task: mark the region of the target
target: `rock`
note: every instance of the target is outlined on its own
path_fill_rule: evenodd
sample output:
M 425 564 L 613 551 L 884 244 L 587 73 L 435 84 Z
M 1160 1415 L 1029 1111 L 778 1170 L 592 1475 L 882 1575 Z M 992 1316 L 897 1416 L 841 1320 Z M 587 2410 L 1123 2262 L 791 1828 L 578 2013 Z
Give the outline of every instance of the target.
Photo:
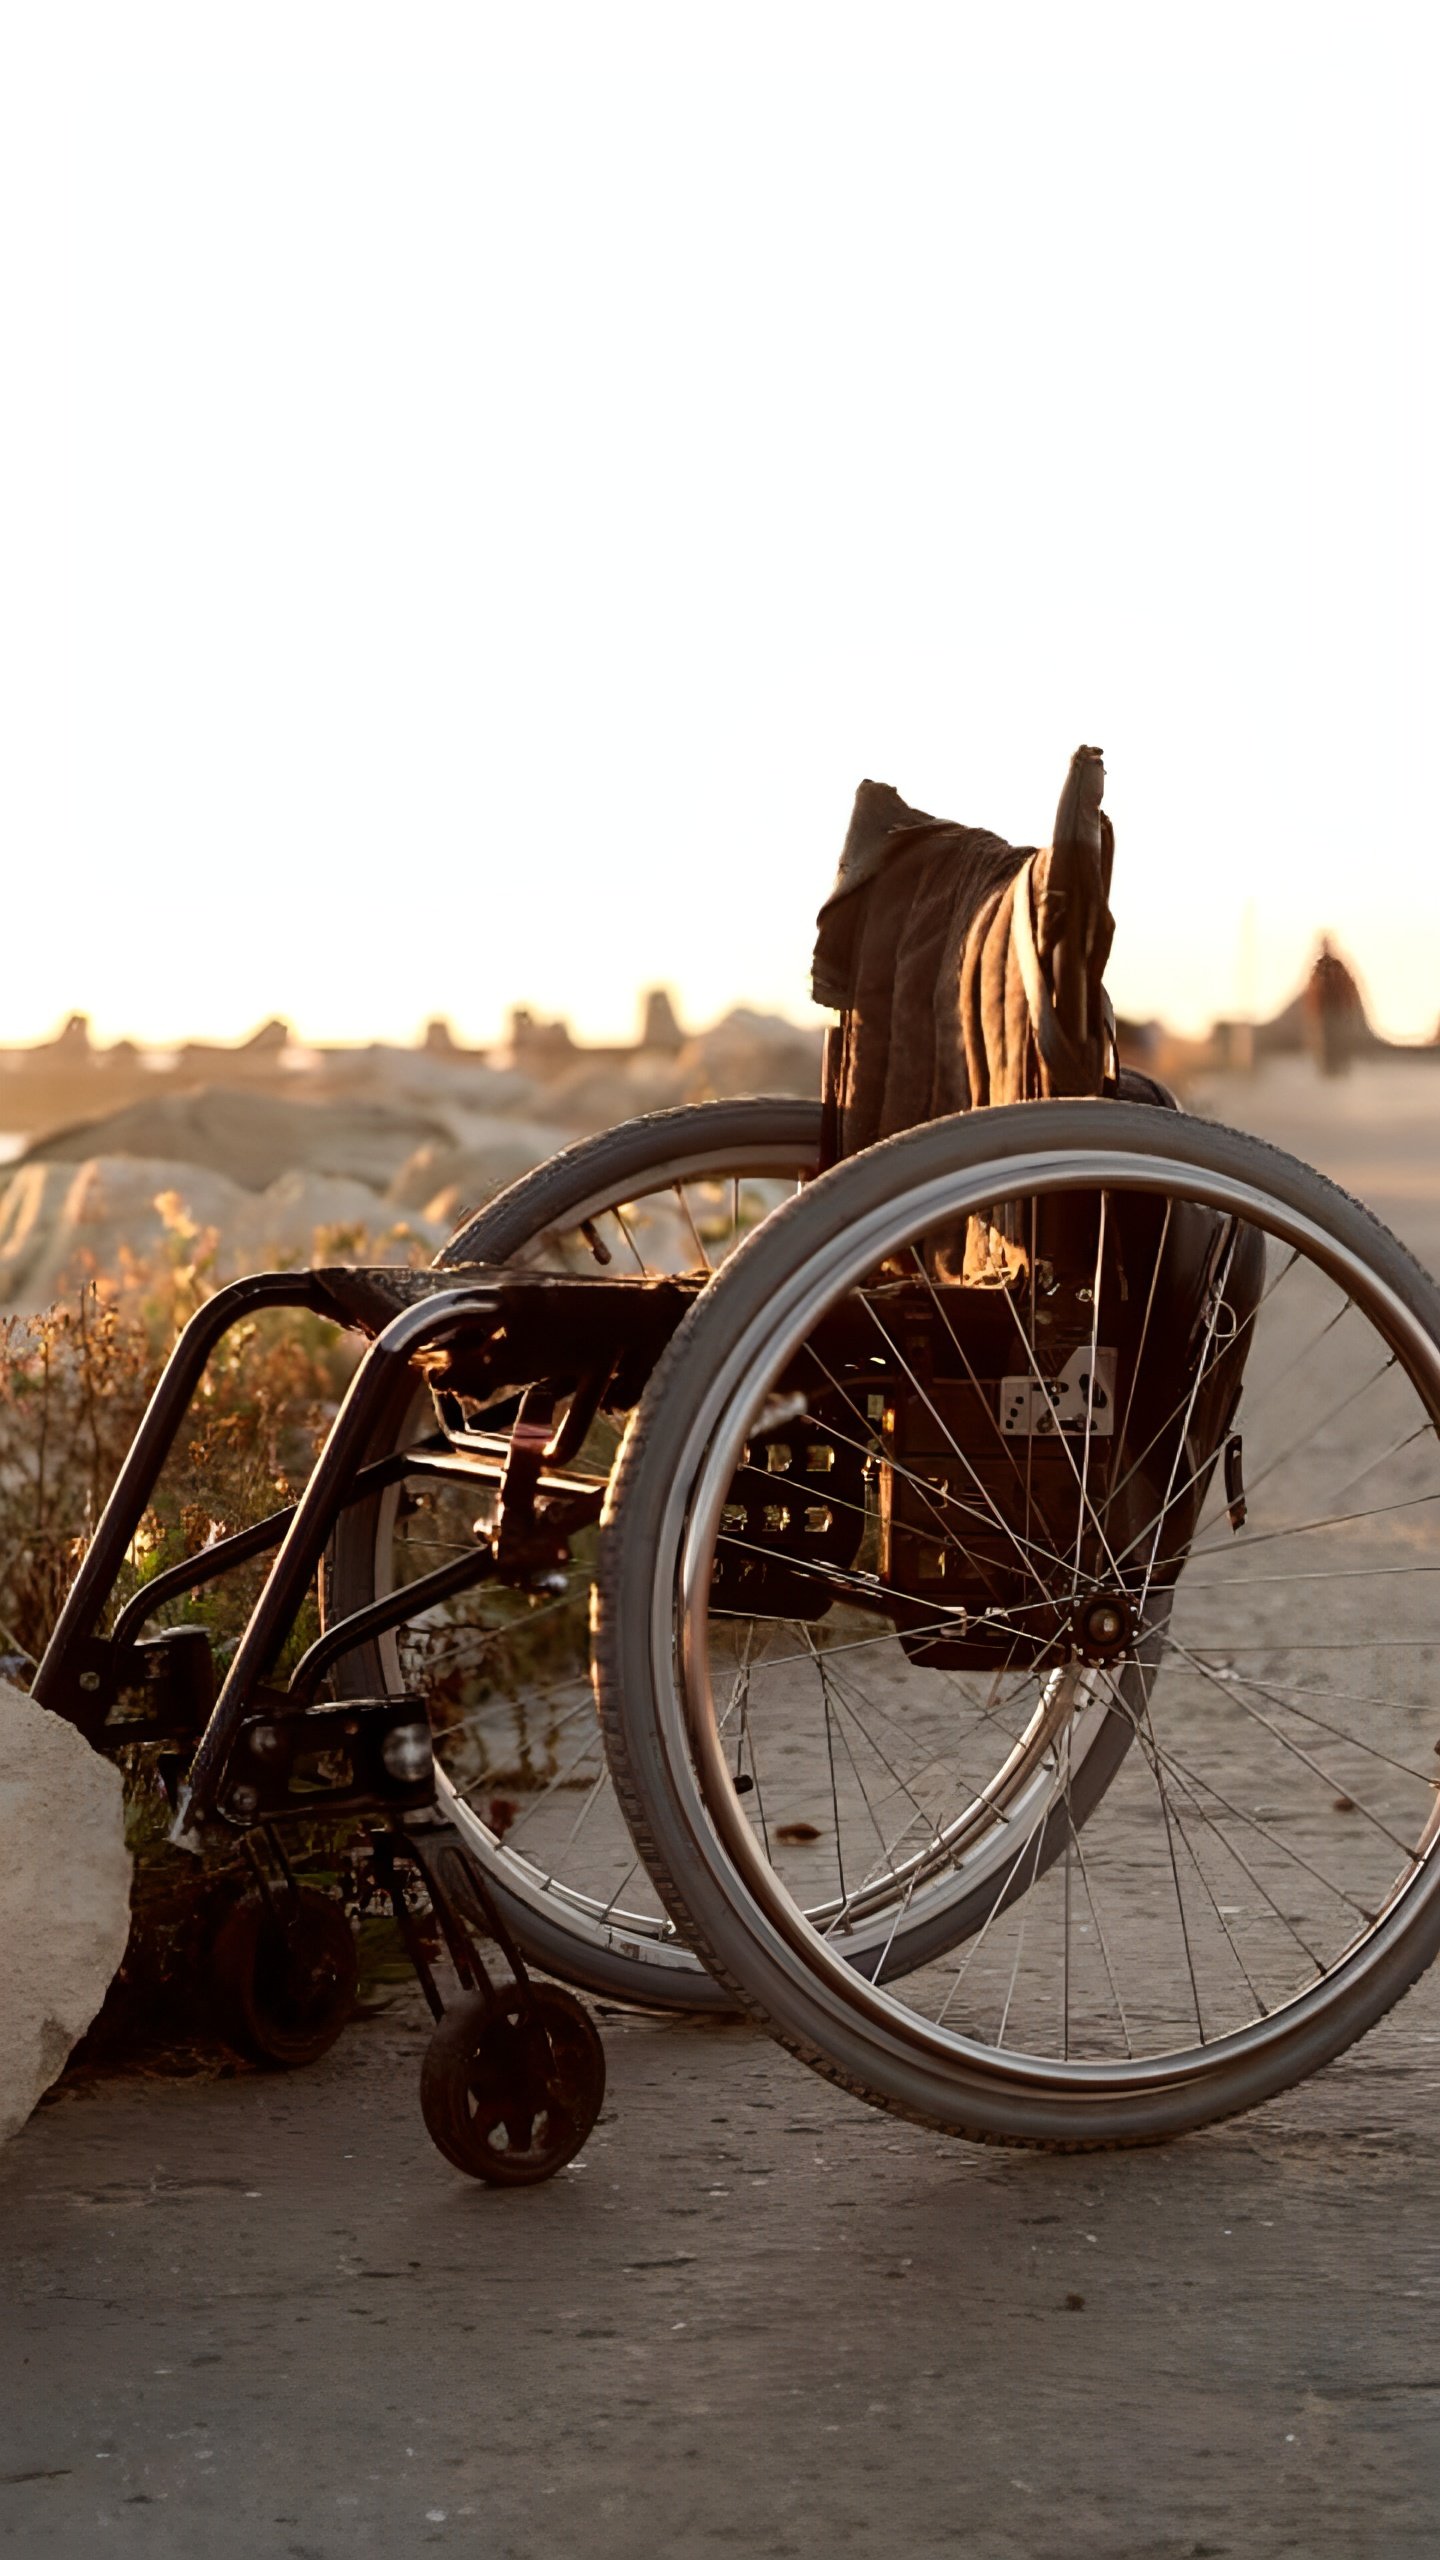
M 354 1258 L 383 1262 L 409 1260 L 415 1242 L 426 1247 L 421 1259 L 428 1260 L 444 1241 L 446 1231 L 413 1211 L 403 1214 L 361 1182 L 296 1170 L 286 1174 L 260 1194 L 242 1195 L 233 1222 L 222 1232 L 217 1266 L 226 1277 L 266 1266 Z
M 79 1163 L 27 1163 L 11 1174 L 0 1196 L 0 1305 L 7 1313 L 40 1311 L 95 1272 L 117 1273 L 125 1250 L 148 1262 L 164 1255 L 167 1236 L 166 1216 L 158 1201 L 174 1195 L 198 1228 L 213 1226 L 221 1234 L 247 1195 L 223 1177 L 168 1160 L 117 1159 Z
M 737 1007 L 708 1030 L 691 1038 L 676 1063 L 691 1092 L 708 1091 L 718 1095 L 788 1093 L 809 1097 L 820 1094 L 823 1031 L 798 1026 L 782 1017 Z
M 469 1110 L 480 1114 L 519 1113 L 532 1109 L 537 1089 L 533 1079 L 513 1069 L 496 1067 L 469 1054 L 423 1048 L 411 1050 L 376 1043 L 351 1050 L 314 1053 L 314 1064 L 305 1077 L 306 1097 L 324 1109 L 353 1098 L 382 1103 L 389 1108 L 412 1106 L 450 1122 Z
M 686 1045 L 686 1036 L 679 1023 L 669 991 L 663 987 L 649 990 L 644 998 L 643 1021 L 639 1044 L 644 1050 L 676 1054 Z
M 188 1250 L 182 1227 L 214 1231 L 214 1277 L 225 1280 L 251 1270 L 300 1263 L 321 1259 L 410 1260 L 418 1243 L 429 1260 L 449 1231 L 414 1213 L 403 1214 L 361 1182 L 293 1169 L 258 1194 L 195 1165 L 123 1156 L 80 1164 L 25 1164 L 0 1189 L 0 1312 L 38 1313 L 96 1274 L 121 1279 L 127 1254 L 146 1267 Z
M 0 2005 L 0 2141 L 19 2130 L 95 2016 L 125 1952 L 129 1931 L 131 1860 L 126 1844 L 119 1769 L 99 1756 L 73 1726 L 9 1685 L 0 1681 L 0 1945 L 4 1950 L 4 1982 Z
M 36 1140 L 19 1162 L 70 1163 L 123 1156 L 183 1163 L 217 1173 L 244 1189 L 261 1192 L 293 1168 L 362 1181 L 381 1191 L 418 1145 L 444 1141 L 450 1134 L 446 1121 L 430 1112 L 358 1098 L 328 1105 L 209 1086 L 189 1093 L 163 1094 Z
M 454 1145 L 425 1145 L 404 1163 L 388 1187 L 385 1200 L 393 1208 L 424 1211 L 442 1195 L 448 1202 L 458 1199 L 464 1208 L 477 1207 L 571 1141 L 573 1132 L 553 1124 L 485 1116 L 476 1114 L 468 1119 L 462 1143 Z
M 687 1081 L 675 1057 L 637 1054 L 631 1060 L 586 1062 L 582 1054 L 578 1062 L 556 1075 L 545 1089 L 545 1107 L 565 1124 L 570 1136 L 608 1128 L 637 1115 L 672 1106 L 691 1097 Z

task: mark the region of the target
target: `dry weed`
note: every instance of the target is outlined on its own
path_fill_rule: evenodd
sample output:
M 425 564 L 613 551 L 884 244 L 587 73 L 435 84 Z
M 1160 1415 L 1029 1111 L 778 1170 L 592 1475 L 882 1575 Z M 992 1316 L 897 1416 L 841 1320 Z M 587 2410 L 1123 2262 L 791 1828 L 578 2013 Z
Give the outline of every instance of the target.
M 0 1321 L 0 1644 L 9 1674 L 23 1681 L 40 1654 L 167 1356 L 184 1324 L 216 1287 L 217 1237 L 193 1224 L 175 1195 L 165 1195 L 165 1255 L 145 1263 L 126 1255 L 112 1272 L 90 1272 L 65 1301 L 40 1315 Z M 116 1594 L 117 1604 L 170 1565 L 297 1496 L 354 1365 L 359 1345 L 338 1327 L 303 1312 L 276 1311 L 236 1328 L 219 1344 L 134 1540 Z M 136 1925 L 118 1989 L 108 2004 L 99 2042 L 106 2052 L 154 2030 L 159 2018 L 198 2023 L 194 1958 L 217 1896 L 233 1889 L 224 1875 L 164 1847 L 168 1808 L 156 1777 L 154 1747 L 123 1750 L 129 1836 L 137 1854 Z M 267 1557 L 161 1609 L 155 1623 L 205 1625 L 220 1667 L 233 1649 L 269 1561 Z M 316 1237 L 316 1260 L 364 1259 L 370 1239 L 337 1232 Z M 306 1863 L 339 1870 L 344 1847 L 312 1838 Z M 302 1646 L 316 1630 L 302 1619 L 293 1642 Z

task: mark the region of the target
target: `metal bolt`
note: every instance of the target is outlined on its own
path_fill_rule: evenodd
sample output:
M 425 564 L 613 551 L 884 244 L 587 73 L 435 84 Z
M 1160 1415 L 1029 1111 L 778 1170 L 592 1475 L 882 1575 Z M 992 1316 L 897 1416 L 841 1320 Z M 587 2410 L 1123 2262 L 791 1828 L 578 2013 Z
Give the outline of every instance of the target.
M 249 1738 L 249 1747 L 252 1754 L 262 1760 L 272 1760 L 279 1756 L 282 1746 L 280 1733 L 273 1724 L 265 1723 L 256 1726 L 251 1732 Z
M 241 1784 L 231 1788 L 228 1798 L 228 1809 L 238 1818 L 244 1819 L 254 1814 L 258 1807 L 259 1799 L 258 1791 L 253 1787 Z
M 92 1670 L 83 1672 L 79 1676 L 78 1685 L 82 1691 L 89 1692 L 97 1691 L 101 1687 L 100 1675 Z
M 432 1766 L 432 1740 L 428 1724 L 417 1723 L 396 1724 L 386 1734 L 381 1745 L 381 1760 L 388 1773 L 399 1785 L 416 1785 L 429 1777 Z

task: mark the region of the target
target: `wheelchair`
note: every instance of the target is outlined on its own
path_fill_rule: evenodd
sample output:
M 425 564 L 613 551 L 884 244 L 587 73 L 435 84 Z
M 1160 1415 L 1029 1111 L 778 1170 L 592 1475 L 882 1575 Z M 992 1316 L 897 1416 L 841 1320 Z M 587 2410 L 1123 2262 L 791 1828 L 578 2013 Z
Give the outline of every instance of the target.
M 894 2113 L 966 2138 L 1072 2149 L 1156 2141 L 1255 2105 L 1339 2053 L 1391 2007 L 1440 1944 L 1435 1659 L 1440 1640 L 1440 1290 L 1371 1214 L 1297 1161 L 1115 1076 L 1095 1098 L 1031 1099 L 935 1116 L 838 1159 L 820 1103 L 759 1098 L 661 1111 L 571 1147 L 490 1203 L 425 1271 L 343 1266 L 257 1275 L 217 1291 L 178 1340 L 54 1630 L 34 1691 L 108 1750 L 140 1739 L 164 1745 L 180 1840 L 244 1842 L 256 1883 L 220 1933 L 230 2008 L 255 2051 L 280 2064 L 321 2051 L 349 2012 L 354 1953 L 338 1910 L 297 1882 L 283 1845 L 287 1822 L 363 1820 L 436 2024 L 420 2083 L 426 2127 L 455 2167 L 500 2185 L 545 2178 L 582 2148 L 604 2095 L 602 2046 L 577 1992 L 654 2009 L 744 2009 L 817 2070 Z M 161 1572 L 116 1608 L 124 1559 L 208 1358 L 227 1329 L 270 1307 L 307 1308 L 368 1342 L 300 1500 Z M 185 1603 L 204 1582 L 273 1551 L 273 1563 L 222 1680 Z M 405 1879 L 423 1880 L 458 1989 L 444 1996 Z M 318 1590 L 320 1632 L 302 1648 L 295 1622 Z
M 286 1819 L 369 1818 L 437 2025 L 421 2086 L 426 2125 L 455 2165 L 502 2184 L 549 2174 L 582 2146 L 604 2093 L 599 2042 L 581 2004 L 552 1980 L 646 2007 L 744 2006 L 821 2072 L 899 2113 L 971 2138 L 1074 2147 L 1161 2138 L 1256 2103 L 1343 2049 L 1428 1965 L 1440 1934 L 1433 1674 L 1440 1547 L 1440 1304 L 1434 1284 L 1365 1209 L 1261 1142 L 1150 1103 L 1107 1098 L 994 1108 L 924 1125 L 818 1174 L 819 1107 L 764 1099 L 660 1113 L 576 1146 L 500 1196 L 426 1273 L 355 1269 L 262 1274 L 218 1291 L 177 1343 L 47 1648 L 35 1692 L 107 1749 L 144 1738 L 169 1744 L 181 1828 L 192 1840 L 239 1835 L 254 1852 L 258 1886 L 221 1932 L 251 2037 L 279 2063 L 320 2050 L 349 2008 L 348 1930 L 286 1867 Z M 372 1335 L 301 1501 L 201 1551 L 110 1611 L 124 1556 L 215 1342 L 262 1306 L 308 1307 Z M 209 1579 L 273 1548 L 276 1559 L 219 1691 L 202 1627 L 149 1625 Z M 423 1873 L 461 1990 L 447 2008 L 400 1889 L 405 1864 Z M 1016 1256 L 1009 1279 L 955 1280 L 955 1239 L 977 1231 Z M 274 1667 L 317 1580 L 323 1631 L 280 1680 Z

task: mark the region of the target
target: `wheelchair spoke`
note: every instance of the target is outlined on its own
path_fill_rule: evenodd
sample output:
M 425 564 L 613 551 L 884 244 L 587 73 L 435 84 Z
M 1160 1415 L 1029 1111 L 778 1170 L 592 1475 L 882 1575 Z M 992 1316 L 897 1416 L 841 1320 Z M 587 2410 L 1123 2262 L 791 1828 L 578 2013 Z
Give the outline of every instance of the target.
M 1395 1366 L 1395 1355 L 1391 1354 L 1379 1364 L 1372 1374 L 1358 1383 L 1317 1422 L 1311 1425 L 1268 1463 L 1247 1488 L 1251 1492 L 1258 1491 L 1260 1486 L 1318 1438 L 1326 1428 L 1348 1410 L 1363 1396 L 1370 1394 L 1389 1370 Z
M 1440 1573 L 1440 1559 L 1430 1563 L 1386 1566 L 1342 1566 L 1284 1574 L 1237 1575 L 1228 1579 L 1202 1580 L 1194 1577 L 1187 1581 L 1187 1591 L 1210 1590 L 1234 1592 L 1255 1588 L 1290 1587 L 1301 1584 L 1332 1584 L 1338 1581 L 1353 1580 L 1406 1579 Z
M 1120 2028 L 1126 2054 L 1133 2058 L 1134 2049 L 1108 1941 L 1091 1881 L 1089 1866 L 1084 1853 L 1083 1829 L 1071 1823 L 1071 1839 L 1095 1933 L 1114 2009 Z
M 1311 1358 L 1321 1345 L 1354 1310 L 1354 1301 L 1346 1296 L 1340 1305 L 1322 1324 L 1310 1340 L 1288 1360 L 1278 1373 L 1268 1378 L 1258 1396 L 1250 1400 L 1247 1417 L 1252 1423 L 1256 1417 L 1275 1397 L 1283 1385 Z
M 1165 1781 L 1164 1765 L 1155 1741 L 1147 1703 L 1137 1730 L 1142 1752 L 1152 1772 L 1164 1824 L 1165 1840 L 1184 1950 L 1198 2037 L 1202 2045 L 1207 2041 L 1191 1940 L 1175 1849 L 1175 1838 L 1179 1820 L 1172 1820 L 1170 1801 Z
M 1178 1792 L 1191 1806 L 1197 1818 L 1216 1843 L 1241 1870 L 1248 1881 L 1308 1960 L 1316 1975 L 1323 1973 L 1324 1961 L 1300 1934 L 1291 1919 L 1255 1869 L 1243 1856 L 1229 1836 L 1206 1811 L 1201 1786 L 1178 1763 L 1172 1754 L 1159 1754 Z M 1259 1823 L 1252 1825 L 1266 1838 L 1271 1837 Z M 1227 1806 L 1234 1819 L 1245 1820 Z
M 1171 1648 L 1196 1672 L 1268 1731 L 1277 1742 L 1335 1794 L 1347 1793 L 1339 1779 L 1329 1772 L 1244 1694 L 1253 1684 L 1247 1681 L 1221 1682 L 1216 1673 L 1188 1648 L 1172 1640 Z M 1408 1855 L 1408 1843 L 1351 1791 L 1349 1803 L 1404 1855 Z
M 1169 1409 L 1144 1444 L 1132 1458 L 1126 1472 L 1118 1480 L 1112 1491 L 1112 1498 L 1116 1498 L 1126 1489 L 1145 1461 L 1173 1430 L 1191 1398 L 1188 1381 L 1186 1390 Z M 1241 1322 L 1230 1339 L 1233 1345 L 1243 1345 L 1253 1339 L 1261 1313 L 1293 1271 L 1302 1266 L 1302 1258 L 1296 1250 L 1285 1263 L 1277 1277 L 1265 1287 L 1256 1305 Z M 1135 1375 L 1138 1384 L 1138 1363 Z
M 687 1189 L 682 1181 L 672 1186 L 685 1223 L 694 1245 L 699 1267 L 708 1275 L 713 1269 L 690 1207 Z
M 582 1739 L 579 1747 L 561 1764 L 514 1819 L 509 1829 L 517 1836 L 556 1792 L 569 1789 L 575 1773 L 594 1750 L 593 1737 L 587 1734 Z M 477 1788 L 457 1788 L 457 1794 L 465 1801 L 472 1800 Z M 483 1782 L 486 1787 L 493 1787 L 495 1782 L 492 1777 Z
M 640 1249 L 631 1227 L 622 1210 L 617 1206 L 610 1211 L 634 1260 L 638 1275 L 647 1277 L 651 1276 L 650 1267 Z
M 1075 1458 L 1067 1436 L 1062 1429 L 1055 1434 L 1055 1442 L 1063 1451 L 1080 1497 L 1080 1525 L 1077 1535 L 1082 1537 L 1086 1525 L 1099 1537 L 1108 1565 L 1113 1572 L 1115 1565 L 1101 1521 L 1085 1497 L 1085 1477 Z M 1049 1402 L 1050 1386 L 1036 1355 L 1034 1328 L 1028 1333 L 1008 1292 L 1004 1292 L 1020 1342 L 1024 1351 L 1032 1382 L 1045 1402 Z
M 1347 1906 L 1349 1911 L 1365 1919 L 1370 1916 L 1367 1909 L 1350 1891 L 1336 1883 L 1275 1830 L 1273 1823 L 1246 1811 L 1218 1789 L 1214 1781 L 1193 1771 L 1172 1748 L 1161 1748 L 1151 1728 L 1148 1743 L 1156 1765 L 1179 1782 L 1185 1782 L 1192 1791 L 1197 1809 L 1218 1838 L 1225 1838 L 1213 1816 L 1204 1813 L 1204 1799 L 1209 1796 L 1232 1819 L 1254 1833 L 1292 1865 L 1304 1872 Z M 1322 1961 L 1306 1944 L 1306 1951 L 1318 1966 Z
M 1345 1527 L 1404 1512 L 1440 1501 L 1440 1489 L 1429 1493 L 1408 1497 L 1392 1503 L 1373 1506 L 1365 1511 L 1330 1513 L 1294 1524 L 1246 1535 L 1246 1553 L 1259 1546 L 1338 1527 Z M 1199 1545 L 1191 1552 L 1197 1558 L 1230 1552 L 1225 1545 Z
M 1227 1687 L 1233 1679 L 1284 1706 L 1297 1717 L 1421 1785 L 1440 1784 L 1439 1777 L 1388 1752 L 1364 1736 L 1337 1725 L 1293 1703 L 1300 1697 L 1320 1699 L 1332 1704 L 1353 1703 L 1379 1708 L 1389 1706 L 1389 1700 L 1378 1696 L 1362 1697 L 1352 1693 L 1298 1688 L 1252 1674 L 1241 1674 L 1226 1666 L 1211 1666 L 1216 1678 Z
M 1001 1889 L 978 1931 L 969 1943 L 955 1971 L 950 1988 L 937 2014 L 937 2023 L 943 2022 L 992 1926 L 999 1917 L 1019 1904 L 1038 1876 L 1044 1829 L 1044 1825 L 1036 1825 L 1032 1840 L 1004 1878 Z M 1020 1950 L 1018 1944 L 1011 1975 L 1012 1992 L 1007 1992 L 1006 2015 L 1018 1971 Z M 1019 1935 L 1023 1938 L 1023 1919 Z
M 831 1674 L 830 1690 L 860 1734 L 867 1746 L 894 1781 L 893 1792 L 902 1795 L 911 1807 L 911 1816 L 899 1838 L 903 1838 L 917 1820 L 933 1828 L 933 1813 L 913 1792 L 913 1778 L 924 1772 L 914 1772 L 910 1780 L 906 1779 L 876 1741 L 868 1725 L 851 1704 L 845 1701 L 841 1685 Z M 842 1728 L 842 1739 L 865 1801 L 867 1812 L 886 1867 L 893 1873 L 893 1857 L 900 1840 L 887 1845 L 868 1792 L 864 1787 Z M 1001 1822 L 1008 1818 L 997 1802 L 992 1808 Z M 817 1653 L 816 1660 L 824 1680 L 824 1655 Z M 933 1757 L 925 1766 L 932 1767 L 943 1764 Z M 976 1801 L 989 1802 L 982 1793 Z M 837 1826 L 839 1817 L 837 1803 L 836 1810 Z

